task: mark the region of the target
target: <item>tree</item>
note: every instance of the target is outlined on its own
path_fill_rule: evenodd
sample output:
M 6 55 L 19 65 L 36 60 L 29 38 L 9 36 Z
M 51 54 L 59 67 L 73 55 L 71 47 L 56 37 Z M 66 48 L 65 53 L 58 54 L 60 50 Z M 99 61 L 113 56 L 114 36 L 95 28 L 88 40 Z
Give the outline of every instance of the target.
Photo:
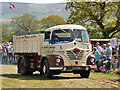
M 88 28 L 90 32 L 95 33 L 95 32 L 100 33 L 100 31 L 103 35 L 102 39 L 103 38 L 110 38 L 119 31 L 120 31 L 120 1 L 116 3 L 114 2 L 109 2 L 105 1 L 101 2 L 75 2 L 70 0 L 70 1 L 66 3 L 66 10 L 70 10 L 70 14 L 67 21 L 69 22 L 67 23 L 71 23 L 80 24 Z
M 17 32 L 19 32 L 20 30 L 21 33 L 30 32 L 37 30 L 39 27 L 39 21 L 36 19 L 35 18 L 33 15 L 27 14 L 23 14 L 22 16 L 14 17 L 12 19 L 11 23 L 15 25 L 16 25 Z
M 65 19 L 57 15 L 51 15 L 46 18 L 41 19 L 40 21 L 41 27 L 42 29 L 46 29 L 53 26 L 57 25 L 66 24 L 67 22 L 63 20 Z
M 12 35 L 8 33 L 10 32 L 7 30 L 9 29 L 5 28 L 4 24 L 2 24 L 2 43 L 6 43 L 7 41 L 11 41 L 12 39 Z

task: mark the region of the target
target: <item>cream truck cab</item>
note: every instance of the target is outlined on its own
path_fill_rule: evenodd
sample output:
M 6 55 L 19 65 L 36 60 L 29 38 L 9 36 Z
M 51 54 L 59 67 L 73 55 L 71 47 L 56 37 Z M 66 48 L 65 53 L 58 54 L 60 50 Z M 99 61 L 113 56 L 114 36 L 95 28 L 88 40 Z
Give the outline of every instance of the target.
M 23 75 L 27 75 L 31 74 L 35 71 L 40 71 L 40 74 L 50 78 L 53 75 L 63 73 L 68 73 L 68 72 L 76 74 L 80 74 L 82 78 L 88 78 L 91 70 L 96 69 L 95 61 L 95 56 L 91 54 L 91 45 L 89 41 L 88 35 L 85 27 L 78 25 L 66 24 L 68 25 L 60 25 L 56 26 L 46 29 L 44 33 L 34 34 L 17 36 L 13 36 L 13 40 L 14 54 L 19 55 L 18 64 L 18 73 L 20 73 Z

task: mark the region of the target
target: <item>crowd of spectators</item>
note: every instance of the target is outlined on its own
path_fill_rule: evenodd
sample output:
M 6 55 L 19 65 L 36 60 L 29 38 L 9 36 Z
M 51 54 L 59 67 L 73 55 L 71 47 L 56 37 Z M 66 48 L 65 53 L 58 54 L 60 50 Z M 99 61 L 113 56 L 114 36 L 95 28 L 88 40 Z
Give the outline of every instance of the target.
M 92 54 L 94 54 L 96 58 L 96 60 L 97 70 L 95 71 L 98 71 L 99 73 L 99 71 L 108 73 L 112 71 L 114 71 L 119 68 L 118 61 L 118 48 L 117 44 L 115 48 L 114 48 L 109 44 L 111 43 L 103 44 L 102 43 L 101 47 L 99 42 L 97 42 L 96 45 L 92 45 Z
M 1 60 L 1 64 L 15 64 L 16 62 L 16 55 L 13 55 L 13 46 L 12 42 L 8 42 L 5 44 L 0 44 L 0 54 Z

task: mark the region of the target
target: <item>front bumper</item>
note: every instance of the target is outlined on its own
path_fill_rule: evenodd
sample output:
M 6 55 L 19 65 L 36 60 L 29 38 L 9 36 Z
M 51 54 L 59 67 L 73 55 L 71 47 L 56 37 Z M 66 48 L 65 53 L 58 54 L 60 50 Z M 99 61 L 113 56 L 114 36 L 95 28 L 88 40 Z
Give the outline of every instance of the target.
M 50 70 L 59 70 L 64 71 L 73 70 L 71 71 L 78 70 L 92 70 L 97 69 L 97 66 L 95 65 L 88 65 L 84 66 L 70 66 L 58 67 L 50 67 Z

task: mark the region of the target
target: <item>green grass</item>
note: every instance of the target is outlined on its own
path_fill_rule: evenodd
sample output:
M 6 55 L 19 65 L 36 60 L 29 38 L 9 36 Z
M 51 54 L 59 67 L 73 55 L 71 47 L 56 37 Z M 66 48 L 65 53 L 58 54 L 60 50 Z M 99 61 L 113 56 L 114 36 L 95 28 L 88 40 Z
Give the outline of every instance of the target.
M 117 89 L 118 85 L 118 75 L 116 74 L 111 74 L 99 73 L 91 72 L 90 77 L 88 79 L 84 78 L 81 78 L 79 74 L 65 73 L 63 73 L 59 75 L 53 75 L 55 76 L 51 79 L 44 78 L 43 76 L 39 75 L 39 72 L 34 72 L 34 74 L 30 76 L 23 76 L 19 74 L 17 74 L 17 66 L 15 65 L 0 65 L 1 68 L 2 66 L 2 77 L 0 77 L 2 80 L 2 88 L 112 88 L 116 87 Z

